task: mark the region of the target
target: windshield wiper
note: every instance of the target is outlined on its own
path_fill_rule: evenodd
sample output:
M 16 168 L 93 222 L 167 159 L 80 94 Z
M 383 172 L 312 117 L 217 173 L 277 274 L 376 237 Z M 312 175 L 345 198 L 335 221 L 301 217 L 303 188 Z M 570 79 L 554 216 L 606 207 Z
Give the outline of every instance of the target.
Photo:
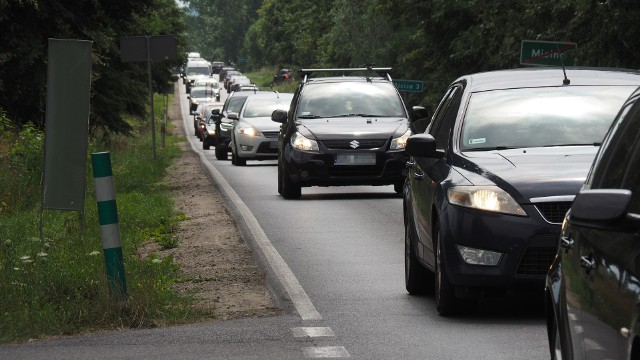
M 502 150 L 517 149 L 521 147 L 515 147 L 500 145 L 501 146 L 489 147 L 482 147 L 468 148 L 463 151 L 485 151 L 498 150 Z
M 305 119 L 312 119 L 321 118 L 321 116 L 315 115 L 299 115 L 298 118 Z
M 545 145 L 542 147 L 552 147 L 571 146 L 601 146 L 601 142 L 594 142 L 590 143 L 586 143 L 578 144 L 579 143 L 573 144 L 557 144 Z

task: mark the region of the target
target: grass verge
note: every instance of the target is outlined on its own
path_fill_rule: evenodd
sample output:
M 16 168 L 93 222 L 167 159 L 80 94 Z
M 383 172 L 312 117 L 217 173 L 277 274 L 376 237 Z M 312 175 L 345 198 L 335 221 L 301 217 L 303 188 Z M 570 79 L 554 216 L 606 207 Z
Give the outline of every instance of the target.
M 40 175 L 43 134 L 31 128 L 28 134 L 0 129 L 0 166 L 4 169 L 0 177 L 0 270 L 3 274 L 0 280 L 0 342 L 4 343 L 83 332 L 88 330 L 148 327 L 189 322 L 205 317 L 216 317 L 211 313 L 200 313 L 190 307 L 193 299 L 178 294 L 170 285 L 178 281 L 177 266 L 170 257 L 161 260 L 153 255 L 144 259 L 137 255 L 139 246 L 148 241 L 157 241 L 164 247 L 176 247 L 175 231 L 182 216 L 176 212 L 168 189 L 162 182 L 167 167 L 179 153 L 176 137 L 167 136 L 164 148 L 160 146 L 160 134 L 156 136 L 156 160 L 152 160 L 151 132 L 146 119 L 129 119 L 136 130 L 132 137 L 112 135 L 108 145 L 92 141 L 88 155 L 85 205 L 83 213 L 44 210 L 42 239 L 40 235 Z M 110 151 L 128 294 L 127 301 L 115 301 L 109 292 L 102 248 L 90 153 L 99 151 Z M 156 119 L 161 119 L 164 112 L 162 97 L 157 95 L 155 102 Z

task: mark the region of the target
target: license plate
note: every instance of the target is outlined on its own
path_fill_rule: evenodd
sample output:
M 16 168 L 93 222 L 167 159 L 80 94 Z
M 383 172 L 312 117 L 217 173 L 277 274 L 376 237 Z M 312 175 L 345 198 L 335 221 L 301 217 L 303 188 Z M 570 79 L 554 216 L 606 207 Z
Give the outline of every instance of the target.
M 334 159 L 334 165 L 376 165 L 376 153 L 363 153 L 361 154 L 337 154 Z

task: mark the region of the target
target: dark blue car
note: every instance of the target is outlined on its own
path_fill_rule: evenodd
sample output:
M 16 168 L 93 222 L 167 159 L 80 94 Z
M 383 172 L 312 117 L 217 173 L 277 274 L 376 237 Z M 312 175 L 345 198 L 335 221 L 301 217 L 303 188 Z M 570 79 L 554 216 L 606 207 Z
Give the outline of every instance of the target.
M 640 73 L 625 70 L 568 68 L 565 74 L 562 68 L 538 68 L 496 71 L 462 76 L 451 84 L 424 133 L 410 136 L 405 151 L 411 156 L 403 196 L 405 232 L 405 279 L 408 292 L 416 295 L 434 288 L 437 309 L 440 314 L 447 315 L 473 309 L 477 298 L 488 292 L 511 290 L 533 291 L 542 295 L 545 277 L 556 254 L 562 220 L 582 185 L 602 141 L 620 107 L 640 83 Z

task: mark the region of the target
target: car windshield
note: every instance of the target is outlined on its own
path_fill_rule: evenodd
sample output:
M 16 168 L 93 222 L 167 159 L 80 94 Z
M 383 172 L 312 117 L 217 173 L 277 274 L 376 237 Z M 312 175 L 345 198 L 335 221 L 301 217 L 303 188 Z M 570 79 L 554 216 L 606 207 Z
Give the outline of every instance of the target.
M 280 94 L 280 99 L 257 99 L 247 102 L 243 111 L 243 118 L 270 117 L 274 110 L 288 110 L 290 106 L 292 96 L 283 96 L 286 94 Z
M 302 119 L 306 118 L 362 116 L 391 117 L 407 117 L 400 97 L 391 83 L 367 82 L 362 82 L 345 82 L 313 84 L 305 87 L 301 95 L 297 117 Z
M 461 150 L 485 150 L 532 147 L 583 145 L 599 145 L 603 139 L 618 111 L 628 96 L 636 87 L 626 86 L 571 86 L 563 87 L 511 89 L 482 92 L 472 94 L 466 113 L 462 129 Z
M 197 81 L 196 80 L 195 86 L 206 86 L 214 89 L 218 89 L 219 87 L 219 83 L 214 81 L 209 82 Z
M 210 73 L 209 68 L 207 67 L 188 67 L 186 73 L 187 71 L 187 75 L 209 75 Z
M 190 96 L 193 98 L 202 98 L 214 96 L 214 91 L 211 89 L 203 88 L 205 89 L 195 89 L 195 88 L 191 90 L 191 92 Z

